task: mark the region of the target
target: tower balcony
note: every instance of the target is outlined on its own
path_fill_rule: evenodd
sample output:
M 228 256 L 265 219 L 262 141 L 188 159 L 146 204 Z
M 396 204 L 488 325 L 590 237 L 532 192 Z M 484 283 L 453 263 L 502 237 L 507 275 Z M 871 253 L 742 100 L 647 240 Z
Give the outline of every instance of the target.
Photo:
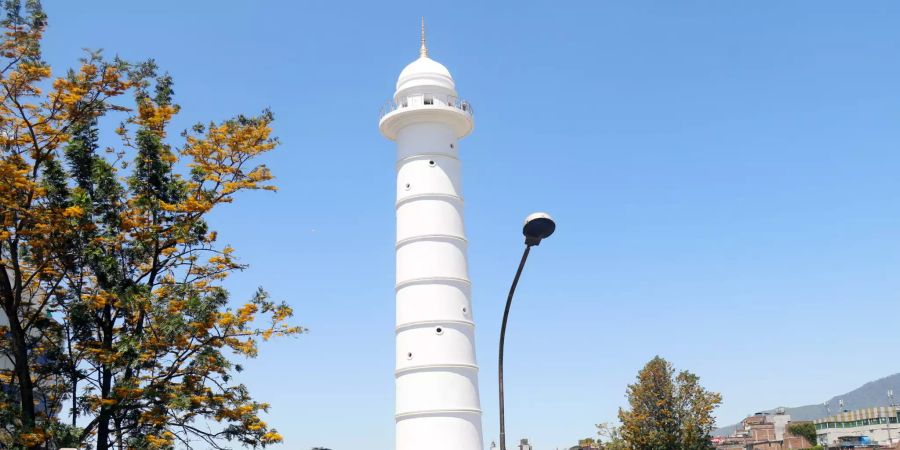
M 380 111 L 379 127 L 382 133 L 390 139 L 394 140 L 398 131 L 408 125 L 421 122 L 443 122 L 453 127 L 458 138 L 465 136 L 472 130 L 474 124 L 472 104 L 455 96 L 445 94 L 417 93 L 390 100 L 384 103 Z

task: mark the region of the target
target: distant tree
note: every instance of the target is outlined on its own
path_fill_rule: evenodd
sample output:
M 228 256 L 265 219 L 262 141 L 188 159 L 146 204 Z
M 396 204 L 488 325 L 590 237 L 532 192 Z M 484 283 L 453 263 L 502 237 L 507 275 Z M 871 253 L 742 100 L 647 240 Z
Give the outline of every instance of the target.
M 711 435 L 714 424 L 713 410 L 722 402 L 720 394 L 707 391 L 699 385 L 699 377 L 685 370 L 677 374 L 669 362 L 657 355 L 638 374 L 636 383 L 628 386 L 627 393 L 630 410 L 619 409 L 619 417 L 622 423 L 621 434 L 628 448 L 636 450 L 704 450 L 712 448 Z
M 700 385 L 698 376 L 687 371 L 681 371 L 675 378 L 677 411 L 681 432 L 681 443 L 684 450 L 712 449 L 711 436 L 715 423 L 714 411 L 721 403 L 722 399 L 719 393 L 709 392 Z
M 804 437 L 811 445 L 815 445 L 817 442 L 817 434 L 816 429 L 814 424 L 810 422 L 804 422 L 806 423 L 789 424 L 788 430 L 792 435 Z
M 601 438 L 597 440 L 603 450 L 627 450 L 628 448 L 626 443 L 622 438 L 619 428 L 606 423 L 601 423 L 596 425 L 598 434 Z

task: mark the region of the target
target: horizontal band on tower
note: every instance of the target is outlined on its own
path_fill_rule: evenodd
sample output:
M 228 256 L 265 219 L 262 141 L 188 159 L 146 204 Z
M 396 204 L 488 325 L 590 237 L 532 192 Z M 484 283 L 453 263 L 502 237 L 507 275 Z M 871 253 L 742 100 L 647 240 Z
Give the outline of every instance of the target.
M 477 365 L 471 364 L 429 364 L 423 365 L 410 366 L 395 370 L 395 377 L 412 372 L 433 371 L 438 371 L 441 369 L 465 369 L 477 372 L 479 369 Z
M 395 285 L 395 290 L 398 290 L 406 286 L 417 284 L 439 283 L 450 284 L 452 283 L 463 284 L 467 286 L 471 286 L 471 282 L 467 279 L 451 277 L 424 277 L 422 278 L 415 278 L 398 282 Z
M 455 320 L 428 320 L 426 321 L 420 321 L 406 322 L 402 324 L 398 324 L 395 328 L 395 331 L 398 332 L 407 329 L 425 326 L 429 327 L 442 325 L 447 326 L 458 325 L 462 325 L 474 328 L 475 325 L 473 321 Z
M 408 126 L 424 123 L 436 123 L 450 127 L 458 140 L 471 132 L 474 125 L 471 114 L 458 108 L 438 105 L 426 105 L 424 106 L 413 106 L 397 109 L 383 116 L 379 122 L 379 128 L 383 135 L 391 140 L 396 140 L 399 131 Z
M 482 413 L 481 409 L 470 409 L 442 409 L 418 411 L 395 414 L 395 419 L 398 420 L 423 416 L 436 416 L 454 414 L 472 414 L 481 415 Z
M 403 164 L 409 161 L 429 157 L 441 157 L 445 158 L 459 161 L 460 159 L 456 156 L 450 154 L 444 153 L 417 153 L 417 154 L 405 157 L 397 160 L 396 164 L 397 168 Z
M 437 240 L 451 240 L 460 241 L 466 244 L 468 243 L 467 239 L 463 237 L 456 236 L 443 234 L 428 234 L 424 235 L 419 235 L 406 238 L 401 240 L 396 243 L 395 247 L 398 248 L 406 244 L 418 241 Z
M 430 199 L 440 199 L 457 201 L 461 204 L 464 202 L 463 198 L 459 196 L 451 194 L 431 193 L 426 193 L 422 194 L 414 194 L 406 196 L 398 200 L 395 204 L 395 208 L 398 208 L 405 203 L 415 200 L 432 198 Z

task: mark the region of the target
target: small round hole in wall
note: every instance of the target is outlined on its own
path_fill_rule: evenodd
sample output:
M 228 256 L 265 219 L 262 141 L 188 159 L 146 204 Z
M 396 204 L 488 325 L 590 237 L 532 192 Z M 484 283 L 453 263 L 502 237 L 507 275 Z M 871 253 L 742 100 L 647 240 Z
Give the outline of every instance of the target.
M 463 306 L 462 311 L 464 314 L 467 313 L 467 309 L 468 308 L 464 307 Z
M 434 160 L 429 160 L 428 162 L 429 166 L 434 167 L 436 164 Z
M 443 333 L 443 329 L 441 327 L 437 327 L 435 330 L 436 334 L 441 335 Z
M 410 360 L 413 358 L 413 354 L 412 352 L 408 352 L 407 355 L 407 359 Z
M 455 146 L 452 142 L 450 145 L 449 143 L 449 147 L 452 149 L 456 148 L 455 147 Z
M 411 184 L 410 183 L 406 183 L 405 186 L 405 190 L 410 190 L 411 186 Z

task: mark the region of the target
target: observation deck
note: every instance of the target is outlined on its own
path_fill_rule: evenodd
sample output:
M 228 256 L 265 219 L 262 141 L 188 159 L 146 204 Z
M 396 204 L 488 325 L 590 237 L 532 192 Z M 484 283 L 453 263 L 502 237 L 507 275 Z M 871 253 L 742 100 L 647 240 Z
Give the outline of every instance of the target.
M 398 131 L 408 125 L 421 122 L 442 122 L 452 126 L 458 139 L 470 133 L 474 125 L 472 104 L 453 95 L 433 93 L 417 93 L 403 96 L 387 101 L 381 106 L 379 125 L 380 131 L 389 139 L 394 140 Z

